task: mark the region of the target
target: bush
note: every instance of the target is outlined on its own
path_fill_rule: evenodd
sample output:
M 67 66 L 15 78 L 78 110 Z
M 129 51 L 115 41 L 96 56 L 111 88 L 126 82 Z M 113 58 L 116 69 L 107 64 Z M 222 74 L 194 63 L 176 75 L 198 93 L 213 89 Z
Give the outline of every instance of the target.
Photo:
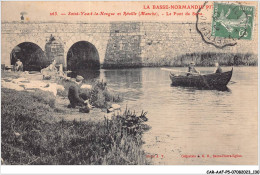
M 107 108 L 109 104 L 109 102 L 121 102 L 122 100 L 119 96 L 119 95 L 112 94 L 112 93 L 108 91 L 106 82 L 101 81 L 100 83 L 99 81 L 95 83 L 90 91 L 86 92 L 89 96 L 90 101 L 93 106 L 100 108 Z

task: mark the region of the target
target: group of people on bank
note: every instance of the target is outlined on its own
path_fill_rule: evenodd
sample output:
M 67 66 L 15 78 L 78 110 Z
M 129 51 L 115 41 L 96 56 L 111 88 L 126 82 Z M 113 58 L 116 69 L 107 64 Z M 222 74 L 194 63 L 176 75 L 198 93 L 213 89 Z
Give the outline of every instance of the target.
M 56 65 L 56 61 L 57 60 L 53 59 L 50 65 L 45 68 L 42 69 L 41 72 L 43 75 L 43 79 L 46 76 L 51 76 L 53 74 L 59 74 L 61 76 L 65 76 L 64 72 L 63 71 L 62 65 L 59 65 L 57 69 Z M 19 71 L 24 71 L 24 67 L 23 64 L 20 59 L 17 59 L 17 60 L 14 65 L 13 68 L 13 70 L 18 72 Z

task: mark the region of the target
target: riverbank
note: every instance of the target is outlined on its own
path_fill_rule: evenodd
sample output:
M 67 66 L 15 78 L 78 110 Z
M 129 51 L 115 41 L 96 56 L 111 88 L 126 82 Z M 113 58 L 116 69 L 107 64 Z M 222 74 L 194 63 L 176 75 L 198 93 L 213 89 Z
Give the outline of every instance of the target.
M 148 164 L 145 153 L 142 149 L 142 133 L 149 128 L 145 123 L 147 119 L 144 113 L 137 115 L 126 109 L 121 112 L 107 114 L 105 108 L 118 99 L 118 96 L 114 96 L 105 90 L 105 83 L 101 82 L 93 84 L 91 88 L 83 91 L 88 93 L 90 100 L 95 107 L 90 113 L 80 113 L 78 108 L 74 109 L 68 109 L 67 89 L 72 82 L 55 82 L 59 85 L 63 85 L 65 91 L 57 91 L 56 97 L 53 92 L 39 89 L 31 89 L 17 90 L 1 87 L 2 95 L 1 113 L 2 119 L 2 146 L 1 153 L 4 164 L 13 165 L 29 165 L 27 164 L 41 165 L 45 164 L 52 165 L 67 165 L 71 164 L 76 165 L 87 165 L 91 164 L 96 165 L 104 164 L 113 165 L 128 164 L 126 165 L 139 164 Z M 11 83 L 7 80 L 15 80 L 31 76 L 23 74 L 11 72 L 2 72 L 2 83 Z M 34 79 L 29 81 L 40 81 L 34 75 Z M 51 88 L 53 82 L 49 82 Z M 40 82 L 47 83 L 45 80 Z
M 189 53 L 170 57 L 158 58 L 139 58 L 142 59 L 137 62 L 133 62 L 125 64 L 121 62 L 116 62 L 113 64 L 103 65 L 103 68 L 108 69 L 136 68 L 149 67 L 187 67 L 190 63 L 191 62 L 195 62 L 196 66 L 207 67 L 209 67 L 214 66 L 215 62 L 217 62 L 222 66 L 257 66 L 258 64 L 258 58 L 257 54 L 249 53 L 230 53 L 208 52 L 195 52 L 193 53 Z
M 222 66 L 257 66 L 258 62 L 258 57 L 256 54 L 248 53 L 225 53 L 207 52 L 199 52 L 195 53 L 191 53 L 183 55 L 177 56 L 174 63 L 170 63 L 170 65 L 179 67 L 188 66 L 191 61 L 195 61 L 196 66 L 207 67 L 214 66 L 215 62 L 217 62 Z

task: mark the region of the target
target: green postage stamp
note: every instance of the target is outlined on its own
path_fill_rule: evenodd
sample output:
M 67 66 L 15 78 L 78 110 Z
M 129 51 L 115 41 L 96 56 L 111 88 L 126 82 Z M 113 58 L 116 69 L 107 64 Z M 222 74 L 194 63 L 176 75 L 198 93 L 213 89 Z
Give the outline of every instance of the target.
M 249 40 L 252 38 L 253 26 L 254 8 L 256 7 L 252 6 L 248 6 L 236 4 L 235 4 L 214 3 L 213 19 L 212 24 L 212 34 L 213 36 L 229 38 L 245 39 Z

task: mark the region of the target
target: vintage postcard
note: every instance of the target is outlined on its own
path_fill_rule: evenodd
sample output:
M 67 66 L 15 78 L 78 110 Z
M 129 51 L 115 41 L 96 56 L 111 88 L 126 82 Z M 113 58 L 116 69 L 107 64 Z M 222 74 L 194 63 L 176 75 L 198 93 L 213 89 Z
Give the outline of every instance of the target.
M 258 10 L 258 2 L 230 1 L 187 1 L 183 2 L 173 1 L 84 1 L 79 2 L 61 1 L 9 1 L 1 1 L 1 162 L 3 166 L 8 165 L 258 165 Z

